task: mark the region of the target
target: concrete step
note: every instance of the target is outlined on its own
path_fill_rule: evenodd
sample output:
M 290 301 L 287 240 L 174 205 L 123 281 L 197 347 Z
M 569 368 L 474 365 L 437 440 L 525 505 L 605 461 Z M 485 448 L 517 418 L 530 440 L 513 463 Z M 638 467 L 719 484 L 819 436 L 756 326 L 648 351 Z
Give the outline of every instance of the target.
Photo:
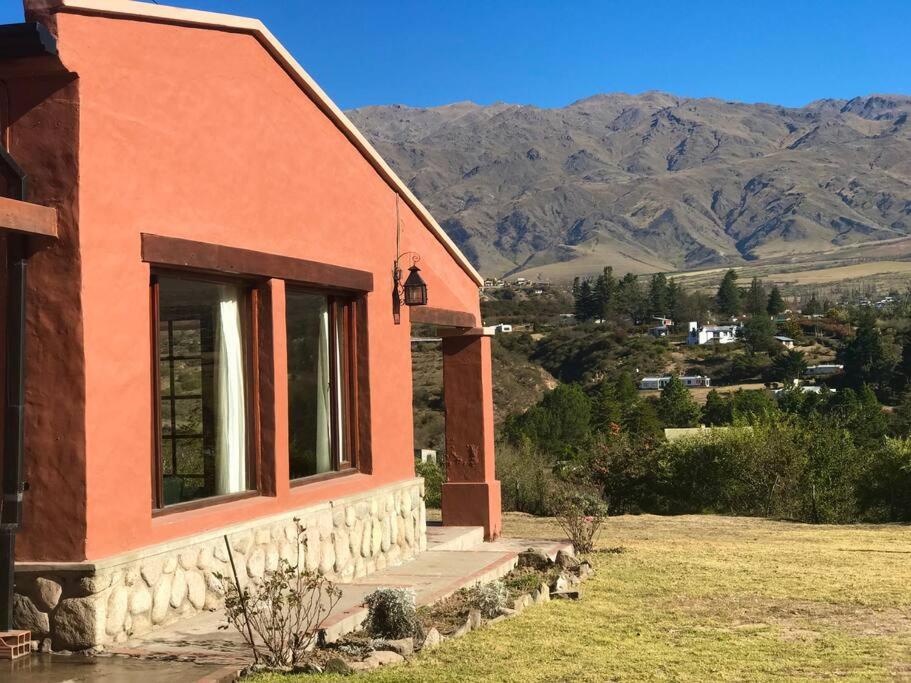
M 484 541 L 484 527 L 476 526 L 428 526 L 426 531 L 427 537 L 427 549 L 437 551 L 462 551 L 474 549 L 481 545 Z

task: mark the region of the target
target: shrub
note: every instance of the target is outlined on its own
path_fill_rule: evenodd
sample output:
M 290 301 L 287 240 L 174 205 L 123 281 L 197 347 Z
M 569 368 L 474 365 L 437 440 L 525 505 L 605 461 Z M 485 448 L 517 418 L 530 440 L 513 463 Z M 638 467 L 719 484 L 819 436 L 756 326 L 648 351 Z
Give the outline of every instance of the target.
M 442 486 L 444 480 L 444 473 L 441 467 L 431 460 L 427 462 L 416 462 L 415 467 L 416 475 L 424 478 L 425 488 L 425 505 L 432 508 L 441 508 Z
M 505 443 L 497 444 L 496 466 L 497 476 L 501 483 L 502 506 L 504 510 L 523 512 L 538 515 L 553 515 L 556 511 L 554 504 L 554 493 L 559 487 L 559 482 L 553 471 L 553 465 L 526 442 L 518 447 Z
M 607 508 L 602 501 L 595 497 L 583 494 L 569 494 L 561 501 L 561 510 L 557 518 L 558 523 L 569 538 L 577 552 L 584 553 L 591 552 L 594 548 L 594 544 L 607 513 Z
M 467 596 L 470 607 L 479 610 L 484 618 L 491 619 L 499 615 L 502 609 L 506 607 L 509 595 L 508 590 L 503 581 L 495 581 L 484 584 L 476 584 L 467 590 Z
M 219 628 L 227 629 L 231 624 L 237 629 L 253 653 L 254 661 L 274 667 L 292 666 L 304 660 L 307 652 L 315 642 L 322 624 L 341 598 L 341 590 L 321 574 L 303 571 L 291 566 L 287 560 L 281 559 L 277 569 L 267 571 L 260 582 L 251 582 L 241 590 L 235 577 L 229 577 L 216 573 L 224 593 L 227 623 Z M 298 521 L 298 534 L 304 548 L 306 543 L 302 528 Z
M 658 508 L 658 483 L 657 450 L 654 446 L 655 441 L 639 435 L 618 432 L 599 439 L 587 452 L 580 466 L 599 490 L 611 514 L 620 514 Z
M 366 622 L 368 632 L 377 637 L 391 639 L 399 639 L 415 635 L 418 630 L 418 623 L 415 604 L 415 594 L 413 590 L 394 588 L 381 588 L 369 594 L 365 599 L 365 603 L 368 609 L 368 614 Z
M 859 489 L 860 506 L 865 515 L 870 519 L 875 520 L 911 521 L 911 438 L 887 438 L 882 448 L 875 449 L 871 456 L 869 466 L 863 476 Z

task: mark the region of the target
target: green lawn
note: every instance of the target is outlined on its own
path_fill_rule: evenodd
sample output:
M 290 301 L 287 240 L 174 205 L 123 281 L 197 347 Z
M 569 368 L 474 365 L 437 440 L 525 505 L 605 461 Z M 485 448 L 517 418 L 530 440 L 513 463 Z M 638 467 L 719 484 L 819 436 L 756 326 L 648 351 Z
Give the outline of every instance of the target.
M 596 552 L 592 557 L 598 573 L 585 584 L 581 602 L 553 602 L 528 610 L 515 618 L 452 641 L 397 668 L 382 669 L 358 678 L 374 681 L 688 680 L 692 681 L 788 679 L 911 680 L 911 527 L 896 525 L 835 527 L 709 516 L 626 516 L 611 519 L 600 539 L 600 549 L 622 546 L 623 553 Z M 553 522 L 510 513 L 505 519 L 505 534 L 514 536 L 559 537 Z

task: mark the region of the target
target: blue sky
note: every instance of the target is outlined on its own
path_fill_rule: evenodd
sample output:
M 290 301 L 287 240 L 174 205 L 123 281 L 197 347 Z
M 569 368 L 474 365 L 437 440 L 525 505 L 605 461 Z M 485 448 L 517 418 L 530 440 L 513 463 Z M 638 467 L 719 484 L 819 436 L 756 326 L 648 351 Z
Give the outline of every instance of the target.
M 602 2 L 562 2 L 448 1 L 439 0 L 376 2 L 280 0 L 171 0 L 169 4 L 260 17 L 342 108 L 391 103 L 430 106 L 465 100 L 486 103 L 501 101 L 556 107 L 599 92 L 661 90 L 684 96 L 708 96 L 751 102 L 761 101 L 797 106 L 822 97 L 844 98 L 878 92 L 911 94 L 911 1 L 698 0 Z M 19 0 L 0 0 L 0 23 L 22 20 Z

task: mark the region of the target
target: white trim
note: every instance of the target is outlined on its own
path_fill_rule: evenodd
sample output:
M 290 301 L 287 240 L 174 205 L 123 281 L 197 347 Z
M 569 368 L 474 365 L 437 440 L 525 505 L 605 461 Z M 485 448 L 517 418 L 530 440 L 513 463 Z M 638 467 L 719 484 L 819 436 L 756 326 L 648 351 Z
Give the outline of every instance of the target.
M 42 2 L 27 1 L 28 5 L 54 12 L 67 12 L 150 20 L 199 28 L 228 30 L 253 35 L 311 99 L 335 124 L 397 194 L 402 198 L 443 245 L 448 252 L 479 287 L 483 285 L 483 278 L 432 216 L 355 126 L 266 27 L 260 20 L 238 16 L 184 9 L 130 0 L 46 0 Z

